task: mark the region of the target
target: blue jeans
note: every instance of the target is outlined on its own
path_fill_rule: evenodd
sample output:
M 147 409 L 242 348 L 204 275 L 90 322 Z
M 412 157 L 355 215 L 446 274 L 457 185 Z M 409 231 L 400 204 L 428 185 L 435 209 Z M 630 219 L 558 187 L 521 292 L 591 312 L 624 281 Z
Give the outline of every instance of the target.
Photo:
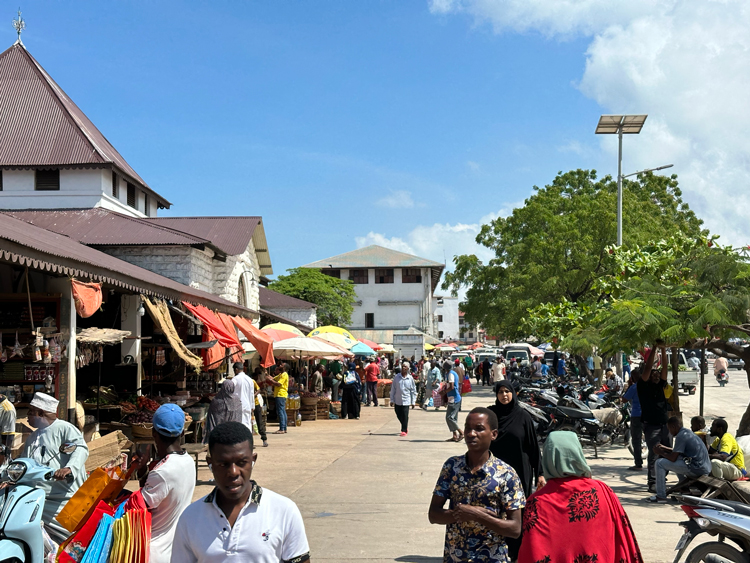
M 277 415 L 279 422 L 279 430 L 286 431 L 287 429 L 287 424 L 286 401 L 286 397 L 276 397 L 275 400 Z
M 656 485 L 656 495 L 660 498 L 666 498 L 666 475 L 668 471 L 674 472 L 676 474 L 681 476 L 692 475 L 689 470 L 689 468 L 682 459 L 678 458 L 674 463 L 665 458 L 660 458 L 655 461 Z

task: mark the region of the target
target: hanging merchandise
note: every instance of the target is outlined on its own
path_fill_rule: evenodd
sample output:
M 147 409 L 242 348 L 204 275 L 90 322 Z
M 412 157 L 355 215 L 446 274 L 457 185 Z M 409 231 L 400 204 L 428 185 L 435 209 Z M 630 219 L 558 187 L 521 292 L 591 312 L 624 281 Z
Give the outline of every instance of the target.
M 2 331 L 0 331 L 0 362 L 4 363 L 6 362 L 8 358 L 7 356 L 7 352 L 2 342 Z
M 155 362 L 157 366 L 162 366 L 166 365 L 165 351 L 162 347 L 158 347 L 156 353 L 156 358 Z
M 104 350 L 103 345 L 99 345 L 98 348 L 97 354 L 98 358 L 98 362 L 101 363 L 104 361 Z
M 42 359 L 42 355 L 40 347 L 36 345 L 34 345 L 33 350 L 33 357 L 35 362 L 40 362 Z
M 51 363 L 60 363 L 61 357 L 61 347 L 58 342 L 56 338 L 52 338 L 50 342 L 49 349 L 49 354 L 51 358 Z
M 75 302 L 75 307 L 78 315 L 84 318 L 91 317 L 101 307 L 102 301 L 101 283 L 87 283 L 79 282 L 75 280 L 71 280 L 73 297 Z
M 16 330 L 16 338 L 15 343 L 12 349 L 12 352 L 10 358 L 16 357 L 23 358 L 23 352 L 24 346 L 21 346 L 21 345 L 18 339 L 18 333 Z

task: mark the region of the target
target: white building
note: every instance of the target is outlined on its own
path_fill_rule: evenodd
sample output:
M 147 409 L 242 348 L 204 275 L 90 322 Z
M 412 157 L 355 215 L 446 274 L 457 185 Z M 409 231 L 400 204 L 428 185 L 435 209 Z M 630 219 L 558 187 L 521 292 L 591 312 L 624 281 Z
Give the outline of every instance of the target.
M 450 296 L 435 296 L 433 299 L 434 321 L 435 328 L 434 333 L 439 340 L 456 340 L 459 336 L 459 298 Z
M 196 289 L 202 290 L 256 311 L 259 307 L 259 283 L 262 277 L 273 274 L 262 217 L 157 217 L 158 210 L 170 208 L 170 202 L 150 188 L 106 138 L 23 46 L 19 41 L 0 55 L 0 210 L 6 210 L 15 218 L 56 233 Z
M 383 331 L 406 330 L 412 327 L 434 337 L 435 328 L 433 321 L 433 296 L 444 268 L 443 264 L 376 245 L 367 247 L 311 263 L 302 267 L 319 269 L 328 275 L 353 281 L 357 297 L 349 328 L 354 331 L 365 330 Z
M 267 317 L 269 322 L 280 322 L 294 325 L 305 334 L 317 327 L 317 305 L 297 298 L 276 292 L 261 285 L 259 289 L 261 320 Z

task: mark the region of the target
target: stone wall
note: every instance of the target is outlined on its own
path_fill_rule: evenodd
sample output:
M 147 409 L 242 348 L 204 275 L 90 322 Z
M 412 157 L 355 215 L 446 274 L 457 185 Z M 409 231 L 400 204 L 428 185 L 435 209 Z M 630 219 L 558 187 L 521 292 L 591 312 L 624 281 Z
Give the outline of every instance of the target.
M 274 314 L 307 326 L 312 330 L 317 327 L 317 318 L 316 309 L 312 308 L 274 308 L 266 307 L 265 309 Z

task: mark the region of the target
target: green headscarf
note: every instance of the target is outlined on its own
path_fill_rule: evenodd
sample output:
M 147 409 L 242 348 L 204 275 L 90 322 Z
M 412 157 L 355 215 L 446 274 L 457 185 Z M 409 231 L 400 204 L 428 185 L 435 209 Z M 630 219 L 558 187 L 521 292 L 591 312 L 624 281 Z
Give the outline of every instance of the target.
M 574 432 L 566 431 L 554 431 L 549 434 L 543 448 L 542 457 L 542 466 L 545 479 L 569 477 L 591 477 L 591 471 L 585 459 L 581 445 L 577 436 Z

